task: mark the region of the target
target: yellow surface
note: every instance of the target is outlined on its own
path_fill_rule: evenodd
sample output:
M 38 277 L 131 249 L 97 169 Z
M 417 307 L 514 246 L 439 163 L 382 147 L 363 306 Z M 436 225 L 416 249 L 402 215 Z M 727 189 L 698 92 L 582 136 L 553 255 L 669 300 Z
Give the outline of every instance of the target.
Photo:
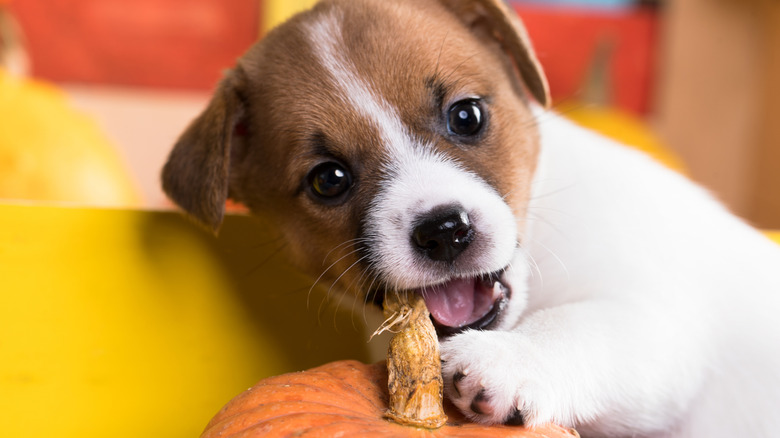
M 779 244 L 780 244 L 780 231 L 767 231 L 765 234 L 773 240 Z
M 218 240 L 194 226 L 177 214 L 69 208 L 0 203 L 0 414 L 3 437 L 196 437 L 211 417 L 228 400 L 263 377 L 314 366 L 335 359 L 352 358 L 367 361 L 365 338 L 350 319 L 319 308 L 320 300 L 316 295 L 307 311 L 306 296 L 310 282 L 291 271 L 278 256 L 279 241 L 263 233 L 252 218 L 229 216 Z
M 92 205 L 109 206 L 138 206 L 142 200 L 115 148 L 107 139 L 93 120 L 71 107 L 65 95 L 58 89 L 44 82 L 18 78 L 6 73 L 0 67 L 0 199 L 25 199 L 74 202 Z
M 263 2 L 263 25 L 261 31 L 261 36 L 269 30 L 286 20 L 296 13 L 304 10 L 315 4 L 317 0 L 271 0 Z

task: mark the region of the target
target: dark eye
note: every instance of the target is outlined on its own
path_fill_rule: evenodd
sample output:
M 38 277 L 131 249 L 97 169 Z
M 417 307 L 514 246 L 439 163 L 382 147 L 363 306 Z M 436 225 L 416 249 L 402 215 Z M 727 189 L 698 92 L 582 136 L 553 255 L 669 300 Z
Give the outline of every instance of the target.
M 450 107 L 448 115 L 448 129 L 453 134 L 461 136 L 473 136 L 479 133 L 483 125 L 483 116 L 481 106 L 478 100 L 470 99 L 457 102 Z
M 312 190 L 315 195 L 325 198 L 335 198 L 345 193 L 352 186 L 352 178 L 350 174 L 344 167 L 337 163 L 333 162 L 328 162 L 317 165 L 309 174 L 308 180 Z

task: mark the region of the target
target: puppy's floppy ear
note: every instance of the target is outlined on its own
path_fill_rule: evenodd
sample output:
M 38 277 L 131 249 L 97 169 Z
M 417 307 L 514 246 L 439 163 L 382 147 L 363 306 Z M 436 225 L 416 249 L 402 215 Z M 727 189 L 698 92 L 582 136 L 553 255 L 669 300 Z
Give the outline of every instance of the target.
M 222 223 L 228 192 L 231 149 L 234 132 L 244 114 L 244 105 L 240 94 L 241 86 L 241 75 L 239 70 L 229 72 L 219 85 L 206 109 L 194 120 L 180 137 L 172 150 L 162 171 L 162 186 L 166 194 L 195 220 L 216 232 Z
M 514 65 L 527 88 L 538 102 L 547 108 L 551 102 L 547 80 L 533 50 L 527 33 L 522 23 L 515 13 L 501 0 L 440 0 L 442 4 L 449 9 L 474 32 L 484 38 L 489 38 L 498 43 Z

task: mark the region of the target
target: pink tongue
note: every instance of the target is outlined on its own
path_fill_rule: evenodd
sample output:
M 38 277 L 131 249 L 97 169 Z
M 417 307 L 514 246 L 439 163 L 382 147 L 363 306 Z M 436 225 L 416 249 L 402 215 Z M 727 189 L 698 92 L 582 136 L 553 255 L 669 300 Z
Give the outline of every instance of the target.
M 451 327 L 458 327 L 472 323 L 478 319 L 483 315 L 475 315 L 477 289 L 474 278 L 469 279 L 457 279 L 441 285 L 439 285 L 425 291 L 424 298 L 429 311 L 436 321 L 443 325 Z

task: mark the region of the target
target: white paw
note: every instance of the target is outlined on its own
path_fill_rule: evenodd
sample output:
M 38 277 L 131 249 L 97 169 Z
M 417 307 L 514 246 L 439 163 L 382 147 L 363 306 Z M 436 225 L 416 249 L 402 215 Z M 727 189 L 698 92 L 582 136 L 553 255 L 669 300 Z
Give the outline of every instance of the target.
M 551 377 L 540 353 L 522 334 L 508 332 L 486 331 L 467 331 L 441 343 L 443 375 L 447 397 L 470 419 L 484 423 L 522 424 L 532 426 L 554 421 L 560 421 L 563 416 L 561 410 L 556 408 L 556 402 L 549 384 Z

